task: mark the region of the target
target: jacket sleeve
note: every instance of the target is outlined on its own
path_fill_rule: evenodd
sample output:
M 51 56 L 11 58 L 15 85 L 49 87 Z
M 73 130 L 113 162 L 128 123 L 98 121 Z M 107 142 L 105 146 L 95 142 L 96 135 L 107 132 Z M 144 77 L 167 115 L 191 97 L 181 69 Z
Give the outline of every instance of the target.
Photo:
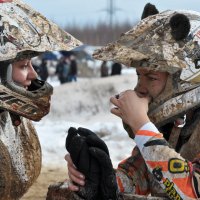
M 119 191 L 125 193 L 129 193 L 141 195 L 148 195 L 150 192 L 150 190 L 148 178 L 148 170 L 144 160 L 137 146 L 135 146 L 130 157 L 120 162 L 116 171 L 116 175 L 118 184 Z
M 135 135 L 135 141 L 144 159 L 149 170 L 157 180 L 160 184 L 160 185 L 165 191 L 171 199 L 196 199 L 200 197 L 199 194 L 200 185 L 199 160 L 198 158 L 192 163 L 186 160 L 177 153 L 174 149 L 170 148 L 168 144 L 161 133 L 159 133 L 156 127 L 150 122 L 142 127 Z

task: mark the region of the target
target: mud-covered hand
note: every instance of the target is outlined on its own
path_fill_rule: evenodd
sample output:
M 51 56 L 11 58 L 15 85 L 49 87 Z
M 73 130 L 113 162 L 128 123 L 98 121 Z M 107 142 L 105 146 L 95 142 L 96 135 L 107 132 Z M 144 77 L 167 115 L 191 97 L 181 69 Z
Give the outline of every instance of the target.
M 96 159 L 90 155 L 88 145 L 86 141 L 86 137 L 79 134 L 78 130 L 72 127 L 68 130 L 68 135 L 66 139 L 66 148 L 67 150 L 70 154 L 72 160 L 77 169 L 85 175 L 85 186 L 81 186 L 78 188 L 80 188 L 78 192 L 76 193 L 82 198 L 88 200 L 97 200 L 98 198 L 100 174 L 100 168 L 98 163 Z

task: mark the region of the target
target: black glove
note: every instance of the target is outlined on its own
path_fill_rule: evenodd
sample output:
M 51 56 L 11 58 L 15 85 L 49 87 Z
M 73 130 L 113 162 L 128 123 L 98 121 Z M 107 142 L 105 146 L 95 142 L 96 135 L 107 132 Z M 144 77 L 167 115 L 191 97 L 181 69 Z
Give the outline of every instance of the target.
M 89 146 L 89 150 L 91 154 L 98 162 L 101 170 L 100 181 L 100 199 L 103 200 L 114 200 L 118 199 L 118 188 L 116 180 L 115 172 L 113 168 L 112 163 L 110 159 L 109 152 L 107 146 L 104 142 L 104 141 L 99 138 L 96 134 L 91 131 L 87 129 L 82 128 L 78 128 L 78 130 L 79 134 L 85 137 L 88 145 Z
M 110 158 L 108 149 L 106 144 L 96 134 L 89 130 L 84 128 L 78 128 L 78 131 L 74 128 L 70 128 L 68 132 L 69 133 L 66 140 L 66 147 L 71 156 L 72 160 L 79 171 L 85 175 L 86 179 L 86 183 L 84 187 L 80 187 L 80 191 L 78 193 L 80 196 L 86 199 L 93 199 L 106 200 L 111 199 L 109 200 L 114 200 L 118 199 L 117 194 L 117 186 L 115 174 Z M 93 195 L 95 192 L 95 196 Z
M 103 200 L 117 200 L 118 198 L 118 187 L 117 185 L 115 172 L 113 168 L 112 163 L 109 156 L 103 151 L 101 149 L 94 147 L 90 147 L 89 150 L 92 156 L 93 156 L 98 160 L 101 170 L 101 178 L 100 182 L 101 198 Z
M 86 137 L 86 139 L 88 146 L 92 147 L 96 147 L 102 150 L 109 156 L 109 151 L 107 147 L 107 146 L 103 140 L 98 137 L 95 133 L 90 130 L 85 128 L 80 127 L 78 128 L 78 132 L 81 136 Z
M 86 175 L 89 173 L 90 163 L 90 157 L 87 143 L 86 142 L 86 137 L 83 137 L 79 135 L 77 129 L 70 127 L 70 128 L 68 131 L 68 135 L 66 139 L 66 148 L 68 152 L 69 152 L 73 162 L 79 171 Z
M 84 187 L 80 186 L 80 190 L 77 192 L 79 196 L 85 199 L 90 200 L 95 200 L 99 199 L 97 198 L 99 190 L 100 172 L 100 168 L 98 163 L 97 160 L 90 155 L 88 145 L 86 141 L 86 137 L 84 136 L 79 135 L 77 129 L 71 127 L 68 131 L 68 135 L 66 139 L 66 148 L 68 152 L 69 152 L 73 162 L 79 171 L 83 173 L 86 177 L 85 182 L 86 180 L 85 185 Z

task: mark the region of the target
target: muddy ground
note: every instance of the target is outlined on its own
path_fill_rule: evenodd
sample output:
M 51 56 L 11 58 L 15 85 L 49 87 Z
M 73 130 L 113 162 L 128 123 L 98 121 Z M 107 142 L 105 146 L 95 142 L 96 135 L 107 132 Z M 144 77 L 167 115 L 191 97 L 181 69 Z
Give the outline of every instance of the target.
M 49 166 L 51 167 L 42 167 L 41 173 L 38 179 L 37 180 L 25 195 L 20 199 L 23 200 L 45 200 L 46 198 L 47 191 L 50 184 L 62 181 L 66 179 L 67 177 L 67 167 L 65 168 L 53 167 Z

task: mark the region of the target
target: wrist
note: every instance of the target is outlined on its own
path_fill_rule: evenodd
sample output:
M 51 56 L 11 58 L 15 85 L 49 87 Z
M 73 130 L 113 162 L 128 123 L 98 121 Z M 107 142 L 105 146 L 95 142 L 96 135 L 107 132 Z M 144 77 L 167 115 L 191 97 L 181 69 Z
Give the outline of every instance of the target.
M 149 120 L 148 116 L 144 116 L 144 117 L 138 119 L 140 120 L 135 121 L 131 124 L 131 128 L 134 133 L 135 133 L 139 130 L 146 124 L 150 122 L 150 118 Z

